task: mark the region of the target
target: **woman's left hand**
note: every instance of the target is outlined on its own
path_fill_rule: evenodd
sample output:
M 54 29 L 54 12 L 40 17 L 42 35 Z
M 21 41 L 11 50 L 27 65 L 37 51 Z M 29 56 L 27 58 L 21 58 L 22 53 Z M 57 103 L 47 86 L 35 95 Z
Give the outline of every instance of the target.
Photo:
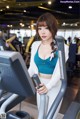
M 48 92 L 48 90 L 45 85 L 41 83 L 39 86 L 41 87 L 39 88 L 36 87 L 38 93 L 40 94 L 44 94 Z

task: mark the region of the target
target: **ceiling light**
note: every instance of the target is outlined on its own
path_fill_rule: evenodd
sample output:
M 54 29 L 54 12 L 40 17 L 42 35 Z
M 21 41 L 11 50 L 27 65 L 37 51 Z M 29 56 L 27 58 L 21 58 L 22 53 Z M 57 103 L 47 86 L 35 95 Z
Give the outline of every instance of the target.
M 0 11 L 3 11 L 1 8 Z
M 26 26 L 21 22 L 20 25 L 22 27 Z
M 26 25 L 22 24 L 21 27 L 24 27 Z
M 78 24 L 74 24 L 74 26 L 78 26 Z
M 13 27 L 13 25 L 7 25 L 7 27 Z
M 65 21 L 62 25 L 63 26 L 67 25 L 66 24 Z
M 8 9 L 11 7 L 7 6 L 5 7 Z
M 26 12 L 26 10 L 23 11 Z
M 19 7 L 21 5 L 19 2 Z
M 70 24 L 70 26 L 73 26 L 73 24 Z
M 48 1 L 48 4 L 51 5 L 53 3 L 50 1 Z
M 30 28 L 30 26 L 27 27 Z
M 21 26 L 23 23 L 20 23 Z
M 72 9 L 72 6 L 68 6 L 69 9 Z

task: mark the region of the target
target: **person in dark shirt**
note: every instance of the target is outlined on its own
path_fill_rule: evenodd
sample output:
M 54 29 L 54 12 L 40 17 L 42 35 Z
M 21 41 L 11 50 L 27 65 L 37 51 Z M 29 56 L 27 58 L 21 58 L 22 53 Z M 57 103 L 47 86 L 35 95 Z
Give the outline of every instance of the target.
M 9 50 L 16 51 L 17 51 L 21 52 L 21 48 L 22 44 L 18 39 L 16 35 L 17 34 L 12 34 L 10 38 L 6 40 L 6 46 L 7 46 Z
M 3 37 L 3 32 L 0 31 L 0 50 L 6 50 L 7 49 L 5 43 L 5 41 Z

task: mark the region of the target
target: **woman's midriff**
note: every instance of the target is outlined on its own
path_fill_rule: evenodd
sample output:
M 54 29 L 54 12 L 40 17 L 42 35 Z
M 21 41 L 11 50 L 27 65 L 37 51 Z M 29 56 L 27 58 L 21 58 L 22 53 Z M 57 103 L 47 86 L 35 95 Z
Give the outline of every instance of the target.
M 48 74 L 38 73 L 38 76 L 42 78 L 49 79 L 52 77 L 52 74 Z

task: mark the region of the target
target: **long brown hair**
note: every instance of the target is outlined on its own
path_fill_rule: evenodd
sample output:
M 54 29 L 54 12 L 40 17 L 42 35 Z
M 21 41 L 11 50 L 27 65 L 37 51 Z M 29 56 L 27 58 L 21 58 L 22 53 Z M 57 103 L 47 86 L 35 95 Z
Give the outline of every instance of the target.
M 36 28 L 36 33 L 39 38 L 38 29 L 38 27 L 41 26 L 46 26 L 47 24 L 48 28 L 52 34 L 53 38 L 54 39 L 57 32 L 58 26 L 56 18 L 50 13 L 45 13 L 39 17 L 37 21 Z M 54 49 L 54 42 L 52 42 L 51 45 L 52 49 Z

